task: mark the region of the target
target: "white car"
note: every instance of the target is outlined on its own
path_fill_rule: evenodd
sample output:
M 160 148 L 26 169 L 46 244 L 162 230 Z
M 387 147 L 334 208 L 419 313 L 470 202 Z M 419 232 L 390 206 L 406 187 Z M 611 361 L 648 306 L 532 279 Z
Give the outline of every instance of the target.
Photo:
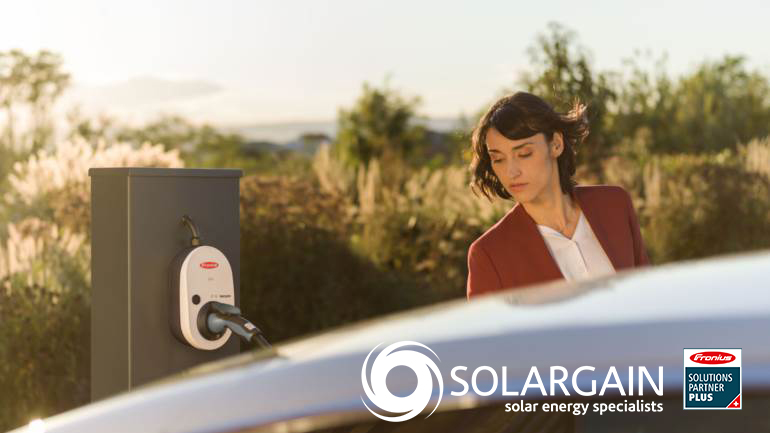
M 564 431 L 591 432 L 770 431 L 770 251 L 621 272 L 606 278 L 573 284 L 564 282 L 492 294 L 469 302 L 462 299 L 372 320 L 202 366 L 151 385 L 25 426 L 15 432 L 85 433 L 90 432 L 187 432 L 491 432 Z M 684 410 L 684 351 L 688 348 L 742 348 L 741 405 L 739 410 Z M 583 369 L 571 388 L 589 389 L 592 381 L 603 387 L 610 367 L 617 369 L 620 383 L 592 396 L 553 394 L 543 396 L 537 387 L 528 388 L 525 396 L 510 396 L 532 382 L 532 367 L 536 367 L 544 378 L 555 365 L 574 375 L 581 366 L 594 366 L 594 371 Z M 397 422 L 381 419 L 399 415 L 379 409 L 370 393 L 378 380 L 398 399 L 417 394 L 418 381 L 429 388 L 429 401 L 408 421 Z M 401 365 L 375 380 L 372 365 L 385 347 L 398 342 L 417 342 L 429 350 L 411 345 L 435 365 L 417 371 Z M 657 405 L 662 411 L 634 412 L 588 411 L 575 416 L 572 412 L 523 411 L 524 404 L 579 403 L 598 408 L 625 407 L 640 400 Z M 453 375 L 461 375 L 468 384 L 474 371 L 477 389 L 457 396 L 461 383 Z M 423 383 L 417 376 L 428 370 L 432 378 Z M 519 410 L 508 410 L 520 402 Z

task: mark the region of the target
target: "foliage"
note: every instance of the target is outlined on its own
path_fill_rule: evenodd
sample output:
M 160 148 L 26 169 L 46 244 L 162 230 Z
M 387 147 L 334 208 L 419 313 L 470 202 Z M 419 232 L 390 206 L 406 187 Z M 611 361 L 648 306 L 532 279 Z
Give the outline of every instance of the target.
M 714 153 L 726 148 L 735 150 L 738 144 L 770 134 L 770 81 L 758 71 L 748 71 L 744 56 L 725 55 L 720 60 L 703 62 L 692 72 L 675 79 L 665 73 L 667 58 L 665 54 L 655 61 L 651 71 L 641 65 L 646 59 L 637 50 L 633 57 L 624 60 L 625 69 L 620 71 L 594 71 L 588 50 L 577 44 L 577 34 L 557 23 L 549 23 L 549 33 L 539 35 L 528 51 L 533 65 L 532 70 L 522 74 L 518 83 L 526 90 L 543 97 L 561 111 L 569 110 L 574 99 L 587 103 L 591 132 L 584 144 L 578 150 L 578 162 L 600 182 L 604 182 L 601 162 L 614 155 L 630 159 L 642 166 L 646 164 L 649 153 Z
M 0 279 L 0 317 L 2 321 L 0 328 L 0 395 L 0 429 L 4 431 L 28 423 L 31 419 L 49 416 L 88 403 L 90 396 L 90 302 L 85 289 L 87 282 L 74 273 L 67 281 L 61 291 L 53 292 L 46 287 L 10 280 L 6 278 Z
M 44 146 L 51 137 L 52 128 L 48 114 L 53 103 L 69 85 L 70 76 L 61 70 L 62 60 L 59 55 L 43 50 L 34 55 L 28 55 L 18 49 L 0 53 L 0 105 L 4 111 L 6 122 L 3 137 L 4 146 L 16 149 L 28 144 L 27 151 L 34 152 Z M 30 118 L 31 126 L 26 128 L 30 133 L 20 138 L 25 140 L 19 144 L 16 128 L 19 114 L 27 114 Z
M 338 116 L 338 129 L 334 153 L 349 165 L 366 164 L 373 159 L 382 159 L 389 167 L 404 161 L 423 156 L 427 146 L 424 127 L 416 123 L 416 108 L 419 103 L 419 98 L 407 99 L 388 87 L 377 89 L 365 83 L 362 90 L 362 94 L 350 110 L 340 109 Z
M 654 262 L 662 263 L 765 248 L 770 248 L 770 178 L 763 173 L 746 168 L 748 159 L 737 157 L 730 149 L 716 155 L 676 155 L 655 157 L 645 170 L 644 238 Z M 770 149 L 770 142 L 764 140 L 765 153 Z
M 61 144 L 51 151 L 43 150 L 14 165 L 9 181 L 13 188 L 5 195 L 2 209 L 4 225 L 0 245 L 0 385 L 0 431 L 28 421 L 31 416 L 47 416 L 86 403 L 89 398 L 90 327 L 89 318 L 90 292 L 90 255 L 89 228 L 90 200 L 88 168 L 132 165 L 170 167 L 180 167 L 182 163 L 176 151 L 166 152 L 161 147 L 148 144 L 136 149 L 127 144 L 89 143 L 81 138 Z
M 11 188 L 4 196 L 5 205 L 2 217 L 6 221 L 18 221 L 26 217 L 36 217 L 56 222 L 81 233 L 88 233 L 90 218 L 90 183 L 87 170 L 92 167 L 111 167 L 134 166 L 157 167 L 181 167 L 183 164 L 176 150 L 165 152 L 162 146 L 145 143 L 137 149 L 126 143 L 109 143 L 102 141 L 91 143 L 81 138 L 76 138 L 70 141 L 61 142 L 51 151 L 42 150 L 23 161 L 15 163 L 8 179 Z
M 272 342 L 276 342 L 404 308 L 421 303 L 421 287 L 417 282 L 378 267 L 366 258 L 355 253 L 346 242 L 347 220 L 346 204 L 339 198 L 324 192 L 309 179 L 274 178 L 270 179 L 253 177 L 242 180 L 241 200 L 241 303 L 244 313 L 255 320 Z
M 177 150 L 187 167 L 202 168 L 240 168 L 247 175 L 259 173 L 264 174 L 290 174 L 305 171 L 310 167 L 310 159 L 307 155 L 269 143 L 251 142 L 239 134 L 225 132 L 208 124 L 196 125 L 179 116 L 166 116 L 138 127 L 119 126 L 110 121 L 101 123 L 86 119 L 78 123 L 78 127 L 82 132 L 100 135 L 113 133 L 118 141 L 125 141 L 137 145 L 147 142 L 162 144 L 167 150 Z
M 333 158 L 328 148 L 322 147 L 316 156 L 314 168 L 321 187 L 329 194 L 343 197 L 348 204 L 353 232 L 350 240 L 352 247 L 377 264 L 389 270 L 417 278 L 432 288 L 431 298 L 435 300 L 461 296 L 464 292 L 466 273 L 466 254 L 468 245 L 511 206 L 510 202 L 498 201 L 491 203 L 469 194 L 470 175 L 464 167 L 449 167 L 432 170 L 426 168 L 413 172 L 401 179 L 383 181 L 379 160 L 372 160 L 365 169 L 362 165 L 355 171 Z
M 62 70 L 62 58 L 58 55 L 44 50 L 32 55 L 16 50 L 0 53 L 0 119 L 4 120 L 0 135 L 0 191 L 3 190 L 5 178 L 13 162 L 39 150 L 50 144 L 54 131 L 50 110 L 55 101 L 69 85 L 70 76 Z
M 725 148 L 735 150 L 737 145 L 770 134 L 770 83 L 767 78 L 759 73 L 746 70 L 744 57 L 727 55 L 720 60 L 702 63 L 695 71 L 676 80 L 667 76 L 664 71 L 667 58 L 661 57 L 656 63 L 654 72 L 647 71 L 640 65 L 641 57 L 625 61 L 630 70 L 628 78 L 624 80 L 617 101 L 617 107 L 613 115 L 613 127 L 624 140 L 642 134 L 648 137 L 643 147 L 635 149 L 637 155 L 646 152 L 674 154 L 681 153 L 718 152 Z
M 553 22 L 548 25 L 550 33 L 538 35 L 536 43 L 527 50 L 534 69 L 521 75 L 520 84 L 529 92 L 539 96 L 552 104 L 557 111 L 566 112 L 572 109 L 575 99 L 587 105 L 591 133 L 582 145 L 576 149 L 579 163 L 587 166 L 592 172 L 599 172 L 600 161 L 610 154 L 613 146 L 617 141 L 608 124 L 609 108 L 616 96 L 611 75 L 604 73 L 596 73 L 592 68 L 590 56 L 585 48 L 574 45 L 577 38 L 575 33 L 559 24 Z
M 163 144 L 167 150 L 177 150 L 187 166 L 192 167 L 239 167 L 239 153 L 246 140 L 236 134 L 230 134 L 224 133 L 208 125 L 197 126 L 178 116 L 166 116 L 137 128 L 123 127 L 117 133 L 117 140 L 140 144 L 146 142 L 159 143 Z

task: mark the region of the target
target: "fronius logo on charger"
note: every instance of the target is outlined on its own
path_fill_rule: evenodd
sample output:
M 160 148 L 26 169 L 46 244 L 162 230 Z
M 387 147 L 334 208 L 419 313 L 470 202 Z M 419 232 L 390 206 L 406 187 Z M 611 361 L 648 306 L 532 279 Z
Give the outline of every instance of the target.
M 741 368 L 741 349 L 704 349 L 684 349 L 684 409 L 713 409 L 738 410 L 742 409 L 741 400 L 742 387 Z
M 213 269 L 218 267 L 220 265 L 216 262 L 210 261 L 205 261 L 207 262 L 203 262 L 198 265 L 202 268 L 207 269 Z

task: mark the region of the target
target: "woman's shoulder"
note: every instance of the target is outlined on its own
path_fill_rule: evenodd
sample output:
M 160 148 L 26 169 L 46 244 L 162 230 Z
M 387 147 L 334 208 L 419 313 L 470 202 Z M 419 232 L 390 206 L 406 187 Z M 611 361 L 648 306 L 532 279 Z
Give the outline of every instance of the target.
M 517 204 L 512 208 L 482 234 L 473 242 L 471 244 L 469 249 L 472 250 L 480 248 L 487 250 L 495 249 L 502 242 L 506 242 L 510 237 L 508 234 L 512 227 L 512 226 L 515 215 L 521 210 L 517 208 L 521 205 Z
M 575 193 L 587 198 L 594 199 L 618 199 L 622 200 L 629 196 L 629 194 L 623 187 L 615 185 L 599 184 L 601 185 L 575 185 Z
M 627 209 L 632 203 L 630 195 L 622 186 L 601 184 L 602 185 L 579 185 L 575 186 L 575 193 L 578 197 L 581 203 L 589 206 L 593 205 L 606 210 L 609 208 L 623 209 Z

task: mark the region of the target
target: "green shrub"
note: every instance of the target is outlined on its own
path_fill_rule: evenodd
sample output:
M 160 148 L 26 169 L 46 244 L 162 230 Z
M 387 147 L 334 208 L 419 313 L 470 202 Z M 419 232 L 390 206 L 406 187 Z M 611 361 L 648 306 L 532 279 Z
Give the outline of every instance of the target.
M 74 282 L 72 287 L 60 293 L 54 293 L 39 286 L 31 286 L 5 279 L 0 290 L 0 390 L 0 430 L 4 431 L 24 424 L 35 418 L 44 417 L 65 411 L 87 403 L 90 398 L 90 304 L 85 281 Z
M 351 249 L 347 240 L 349 226 L 345 203 L 338 198 L 325 193 L 309 179 L 262 179 L 253 177 L 242 180 L 241 190 L 241 303 L 244 313 L 260 326 L 270 341 L 276 342 L 359 320 L 406 308 L 423 303 L 425 288 L 415 280 L 381 268 Z
M 761 173 L 748 170 L 743 162 L 728 151 L 718 155 L 705 156 L 680 155 L 655 158 L 646 169 L 643 234 L 653 261 L 657 264 L 770 247 L 770 179 Z
M 144 145 L 137 148 L 124 144 L 90 143 L 80 138 L 58 143 L 52 151 L 41 151 L 15 164 L 8 180 L 11 190 L 3 196 L 4 201 L 0 207 L 0 291 L 0 420 L 0 430 L 4 431 L 38 417 L 46 417 L 88 403 L 90 396 L 90 201 L 88 168 L 94 166 L 144 166 L 177 167 L 182 164 L 175 152 L 166 152 L 159 146 Z
M 389 167 L 382 168 L 378 159 L 353 171 L 332 157 L 328 148 L 321 147 L 315 158 L 314 169 L 322 189 L 330 195 L 339 197 L 348 204 L 352 227 L 351 246 L 373 262 L 385 269 L 416 279 L 430 288 L 429 299 L 434 301 L 465 296 L 467 249 L 474 240 L 514 205 L 511 201 L 496 200 L 492 202 L 474 196 L 469 189 L 470 175 L 464 166 L 449 166 L 438 169 L 409 170 L 400 172 Z

